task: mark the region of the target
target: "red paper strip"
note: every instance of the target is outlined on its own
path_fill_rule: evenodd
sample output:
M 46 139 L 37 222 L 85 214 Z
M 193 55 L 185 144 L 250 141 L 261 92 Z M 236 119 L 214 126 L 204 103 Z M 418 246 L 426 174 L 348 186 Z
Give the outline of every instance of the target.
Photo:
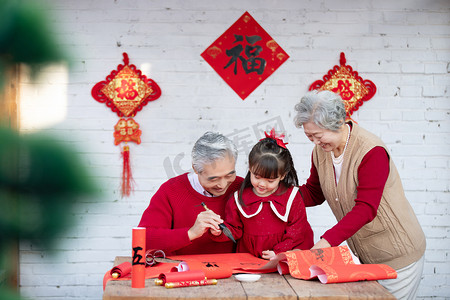
M 341 246 L 339 247 L 332 247 L 320 249 L 297 251 L 289 251 L 284 253 L 286 258 L 289 269 L 289 273 L 294 277 L 300 279 L 311 279 L 311 274 L 309 269 L 311 265 L 319 264 L 322 265 L 347 265 L 354 264 L 350 251 L 347 246 Z
M 345 265 L 337 264 L 339 265 L 314 265 L 310 267 L 311 277 L 316 277 L 323 283 L 333 283 L 350 282 L 370 280 L 376 280 L 393 279 L 397 278 L 397 274 L 395 270 L 388 266 L 383 264 L 379 264 Z
M 175 272 L 171 272 L 161 273 L 158 278 L 160 284 L 157 285 L 163 285 L 167 283 L 179 282 L 186 281 L 197 281 L 204 280 L 206 277 L 204 272 L 199 270 L 192 270 L 194 271 Z
M 186 262 L 190 270 L 199 270 L 204 273 L 207 278 L 212 278 L 217 279 L 228 278 L 232 276 L 232 268 L 229 264 L 222 262 L 214 261 L 216 262 L 191 260 Z
M 113 274 L 117 273 L 118 275 L 119 276 L 115 278 L 118 278 L 123 277 L 131 273 L 132 268 L 132 264 L 129 262 L 125 262 L 123 263 L 118 265 L 114 267 L 110 270 L 110 273 L 114 278 Z
M 179 263 L 165 263 L 161 262 L 151 267 L 146 267 L 145 270 L 145 279 L 156 278 L 162 273 L 166 272 L 170 272 L 173 268 L 179 265 Z M 117 279 L 113 279 L 111 275 L 112 273 L 112 269 L 106 272 L 104 276 L 103 285 L 103 289 L 105 289 L 106 285 L 106 283 L 110 280 L 131 280 L 131 269 L 129 273 L 127 273 L 123 272 L 121 276 Z
M 170 256 L 169 259 L 185 261 L 188 265 L 190 270 L 200 270 L 204 271 L 207 277 L 217 279 L 230 277 L 234 273 L 251 273 L 246 270 L 249 269 L 259 269 L 266 265 L 267 260 L 256 257 L 248 253 L 225 253 L 221 254 L 213 254 L 191 255 Z M 275 272 L 276 268 L 275 269 L 262 271 L 260 273 Z
M 146 228 L 142 227 L 134 227 L 132 230 L 132 271 L 131 275 L 132 279 L 132 288 L 145 288 L 145 252 Z
M 267 264 L 260 268 L 254 269 L 246 269 L 246 271 L 253 273 L 263 273 L 276 267 L 281 275 L 289 274 L 293 277 L 300 279 L 307 280 L 317 277 L 323 283 L 353 282 L 355 281 L 392 279 L 397 277 L 396 271 L 387 265 L 379 264 L 355 264 L 350 251 L 347 246 L 339 246 L 320 249 L 295 251 L 290 251 L 278 254 L 274 259 L 270 260 Z
M 264 265 L 253 268 L 244 268 L 239 270 L 239 272 L 256 273 L 278 272 L 283 275 L 290 274 L 294 277 L 300 279 L 311 279 L 309 267 L 314 264 L 354 264 L 350 251 L 347 246 L 341 246 L 339 247 L 333 247 L 320 249 L 306 250 L 296 250 L 280 253 Z
M 130 262 L 125 262 L 123 263 L 118 265 L 114 267 L 110 270 L 105 273 L 103 280 L 103 290 L 105 289 L 106 285 L 107 282 L 113 278 L 112 274 L 116 273 L 118 274 L 118 278 L 129 277 L 129 276 L 131 272 L 132 266 Z
M 216 285 L 217 283 L 217 279 L 205 279 L 203 280 L 185 281 L 166 283 L 165 286 L 167 288 L 173 288 L 184 287 L 195 286 L 212 285 Z

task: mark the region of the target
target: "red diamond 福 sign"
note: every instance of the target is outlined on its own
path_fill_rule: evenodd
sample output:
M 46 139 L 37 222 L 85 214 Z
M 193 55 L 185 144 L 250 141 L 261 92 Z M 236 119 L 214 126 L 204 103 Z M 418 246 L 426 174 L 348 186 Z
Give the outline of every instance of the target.
M 238 20 L 204 51 L 201 55 L 232 89 L 244 100 L 266 79 L 290 57 L 261 26 L 256 21 L 247 11 Z

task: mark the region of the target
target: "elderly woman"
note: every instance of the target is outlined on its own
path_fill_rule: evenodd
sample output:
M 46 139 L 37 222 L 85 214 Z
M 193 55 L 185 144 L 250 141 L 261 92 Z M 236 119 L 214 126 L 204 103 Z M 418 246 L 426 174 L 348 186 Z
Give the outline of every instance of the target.
M 205 233 L 211 229 L 220 230 L 218 225 L 224 221 L 219 217 L 224 214 L 226 201 L 241 185 L 243 178 L 236 176 L 235 165 L 237 157 L 237 149 L 231 140 L 221 134 L 212 132 L 207 132 L 195 142 L 192 152 L 192 164 L 194 172 L 186 173 L 170 179 L 162 185 L 152 198 L 148 207 L 143 213 L 139 226 L 146 227 L 146 249 L 159 249 L 164 251 L 168 254 L 174 255 L 234 252 L 235 248 L 234 243 L 230 241 L 221 243 L 213 241 L 209 235 Z M 200 203 L 204 202 L 210 210 L 206 212 Z
M 399 299 L 414 299 L 420 281 L 423 268 L 426 243 L 424 234 L 412 208 L 406 198 L 398 172 L 387 148 L 380 139 L 351 121 L 346 122 L 346 113 L 344 104 L 339 95 L 329 91 L 313 91 L 307 93 L 296 106 L 295 124 L 298 128 L 303 127 L 304 133 L 315 145 L 312 155 L 312 165 L 308 181 L 300 188 L 306 207 L 320 205 L 326 200 L 337 220 L 337 224 L 325 232 L 313 248 L 322 248 L 339 245 L 345 241 L 363 264 L 386 264 L 397 270 L 398 278 L 379 282 Z

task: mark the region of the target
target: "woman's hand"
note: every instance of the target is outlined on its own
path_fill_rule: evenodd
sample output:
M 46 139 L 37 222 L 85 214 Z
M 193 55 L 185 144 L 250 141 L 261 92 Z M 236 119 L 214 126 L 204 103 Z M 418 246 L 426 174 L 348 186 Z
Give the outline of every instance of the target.
M 323 238 L 319 240 L 311 249 L 315 249 L 326 248 L 331 247 L 330 243 L 324 239 Z
M 211 229 L 211 232 L 216 231 L 221 231 L 218 225 L 224 222 L 217 213 L 216 215 L 213 211 L 209 210 L 208 211 L 204 211 L 198 214 L 196 220 L 194 224 L 188 231 L 188 236 L 191 241 L 196 239 L 202 236 L 207 230 Z
M 265 259 L 269 260 L 276 255 L 274 251 L 268 250 L 264 250 L 266 251 L 262 251 L 262 258 Z

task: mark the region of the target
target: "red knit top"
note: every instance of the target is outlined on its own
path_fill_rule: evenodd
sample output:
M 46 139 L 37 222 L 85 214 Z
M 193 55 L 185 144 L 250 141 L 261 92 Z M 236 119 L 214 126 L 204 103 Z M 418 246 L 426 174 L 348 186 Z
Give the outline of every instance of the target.
M 251 188 L 246 188 L 243 192 L 242 198 L 246 206 L 239 204 L 236 195 L 228 200 L 225 213 L 225 223 L 228 227 L 237 241 L 237 252 L 250 253 L 255 256 L 261 257 L 264 250 L 273 250 L 276 254 L 294 249 L 300 249 L 304 250 L 309 249 L 314 245 L 313 240 L 313 232 L 307 220 L 306 211 L 304 204 L 299 193 L 291 187 L 287 188 L 279 187 L 277 191 L 271 195 L 266 197 L 261 197 L 256 195 Z M 213 239 L 224 241 L 228 239 L 223 234 Z
M 357 197 L 355 200 L 355 205 L 352 210 L 345 215 L 337 224 L 323 234 L 322 238 L 329 242 L 331 246 L 337 246 L 357 232 L 361 228 L 375 218 L 384 188 L 386 182 L 389 174 L 389 161 L 388 156 L 384 148 L 380 147 L 375 147 L 367 153 L 360 164 L 358 172 L 358 178 L 359 184 L 357 188 Z M 320 184 L 317 171 L 313 163 L 312 164 L 309 177 L 305 185 L 299 187 L 306 207 L 308 207 L 322 204 L 325 200 Z
M 188 178 L 186 173 L 170 179 L 161 185 L 161 186 L 151 199 L 149 206 L 144 212 L 138 226 L 147 228 L 146 235 L 146 245 L 147 249 L 159 249 L 165 251 L 166 255 L 178 255 L 212 253 L 227 253 L 234 252 L 234 243 L 230 241 L 224 243 L 216 242 L 211 239 L 210 235 L 206 233 L 201 237 L 191 241 L 188 236 L 188 231 L 194 224 L 198 214 L 204 210 L 200 203 L 205 202 L 209 209 L 222 216 L 224 216 L 225 207 L 227 200 L 241 185 L 243 178 L 239 177 L 232 183 L 224 195 L 216 197 L 208 197 L 201 194 L 194 190 L 191 185 Z

